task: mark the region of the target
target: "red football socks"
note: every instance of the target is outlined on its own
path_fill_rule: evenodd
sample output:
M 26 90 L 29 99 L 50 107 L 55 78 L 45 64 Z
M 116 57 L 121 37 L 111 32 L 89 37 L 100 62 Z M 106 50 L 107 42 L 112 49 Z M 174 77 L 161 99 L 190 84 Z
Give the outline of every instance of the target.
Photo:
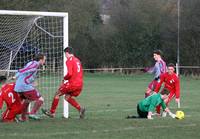
M 76 100 L 71 97 L 70 96 L 67 100 L 69 103 L 79 111 L 80 111 L 81 108 L 79 104 Z
M 59 102 L 59 98 L 54 98 L 54 100 L 53 100 L 50 112 L 53 113 L 55 113 L 57 107 Z
M 41 106 L 43 103 L 43 101 L 39 100 L 37 100 L 34 104 L 34 105 L 31 112 L 29 113 L 31 114 L 35 114 Z
M 159 115 L 161 110 L 161 105 L 159 105 L 156 107 L 156 111 Z

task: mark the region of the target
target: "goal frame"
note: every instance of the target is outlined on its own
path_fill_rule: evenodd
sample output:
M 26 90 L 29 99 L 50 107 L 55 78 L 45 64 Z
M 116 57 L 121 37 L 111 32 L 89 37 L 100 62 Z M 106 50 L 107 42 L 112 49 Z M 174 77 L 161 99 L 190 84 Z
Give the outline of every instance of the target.
M 9 10 L 0 10 L 0 15 L 23 15 L 27 16 L 31 15 L 40 16 L 48 16 L 63 17 L 63 49 L 67 47 L 68 47 L 68 41 L 69 43 L 68 38 L 68 13 L 66 12 L 48 12 L 32 11 L 25 11 Z M 69 108 L 68 103 L 64 98 L 63 106 L 64 104 L 63 109 L 63 116 L 64 118 L 68 118 L 69 116 Z M 64 70 L 62 71 L 64 71 L 63 75 L 67 74 L 67 68 L 65 63 L 66 59 L 63 52 L 63 64 Z

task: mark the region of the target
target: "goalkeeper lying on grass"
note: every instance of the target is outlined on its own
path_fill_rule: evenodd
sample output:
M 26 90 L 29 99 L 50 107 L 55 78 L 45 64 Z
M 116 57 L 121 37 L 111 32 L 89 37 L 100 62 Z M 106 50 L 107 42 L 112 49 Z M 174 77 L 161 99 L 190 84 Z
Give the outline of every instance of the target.
M 169 114 L 173 119 L 174 117 L 175 119 L 176 115 L 172 113 L 169 109 L 170 108 L 167 108 L 165 103 L 164 100 L 168 98 L 169 94 L 169 91 L 166 89 L 164 89 L 161 93 L 155 94 L 152 95 L 140 101 L 137 106 L 137 110 L 138 116 L 130 115 L 126 117 L 127 119 L 132 118 L 142 118 L 153 119 L 152 115 L 156 108 L 156 106 L 161 105 L 163 110 Z

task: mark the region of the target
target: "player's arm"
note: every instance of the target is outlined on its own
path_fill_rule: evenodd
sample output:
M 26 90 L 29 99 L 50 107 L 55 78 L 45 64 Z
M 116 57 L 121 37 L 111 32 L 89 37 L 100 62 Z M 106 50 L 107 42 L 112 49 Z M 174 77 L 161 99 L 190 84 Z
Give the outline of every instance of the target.
M 2 109 L 3 104 L 2 91 L 0 91 L 0 109 Z
M 67 70 L 67 74 L 64 76 L 64 80 L 67 80 L 71 78 L 73 72 L 72 68 L 73 70 L 73 64 L 72 66 L 73 63 L 69 61 L 70 62 L 66 62 Z
M 19 70 L 19 72 L 18 70 L 19 74 L 23 73 L 36 72 L 38 68 L 38 67 L 37 63 L 33 62 L 29 62 L 24 68 Z
M 147 119 L 154 119 L 152 117 L 152 113 L 153 112 L 149 111 L 147 117 Z
M 176 118 L 176 115 L 170 111 L 170 110 L 167 106 L 166 109 L 164 111 L 168 113 L 172 118 Z
M 156 97 L 154 100 L 153 96 L 150 100 L 150 106 L 149 104 L 148 114 L 147 118 L 149 119 L 153 119 L 152 116 L 153 112 L 155 111 L 156 103 Z
M 161 106 L 164 111 L 167 107 L 165 102 L 163 101 L 162 100 L 161 105 Z
M 146 71 L 146 72 L 151 73 L 155 73 L 155 65 L 154 67 L 146 68 L 145 67 Z
M 155 109 L 155 108 L 154 104 L 150 104 L 147 117 L 149 119 L 153 119 L 152 116 L 153 112 Z

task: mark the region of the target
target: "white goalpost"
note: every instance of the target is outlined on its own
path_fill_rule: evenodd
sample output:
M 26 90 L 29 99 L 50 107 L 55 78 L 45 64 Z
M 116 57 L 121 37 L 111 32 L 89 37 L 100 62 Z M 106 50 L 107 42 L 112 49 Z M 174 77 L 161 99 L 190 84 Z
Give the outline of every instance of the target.
M 45 99 L 44 107 L 48 109 L 50 108 L 53 97 L 60 84 L 64 74 L 66 74 L 67 70 L 65 63 L 66 60 L 63 51 L 64 48 L 68 46 L 68 13 L 58 12 L 47 12 L 25 11 L 0 10 L 0 74 L 8 76 L 14 75 L 16 71 L 24 66 L 28 62 L 38 53 L 43 53 L 47 56 L 46 65 L 39 70 L 38 76 L 38 84 L 37 88 Z M 62 113 L 66 119 L 69 115 L 68 104 L 65 100 L 63 103 L 63 107 L 58 107 L 57 113 Z

